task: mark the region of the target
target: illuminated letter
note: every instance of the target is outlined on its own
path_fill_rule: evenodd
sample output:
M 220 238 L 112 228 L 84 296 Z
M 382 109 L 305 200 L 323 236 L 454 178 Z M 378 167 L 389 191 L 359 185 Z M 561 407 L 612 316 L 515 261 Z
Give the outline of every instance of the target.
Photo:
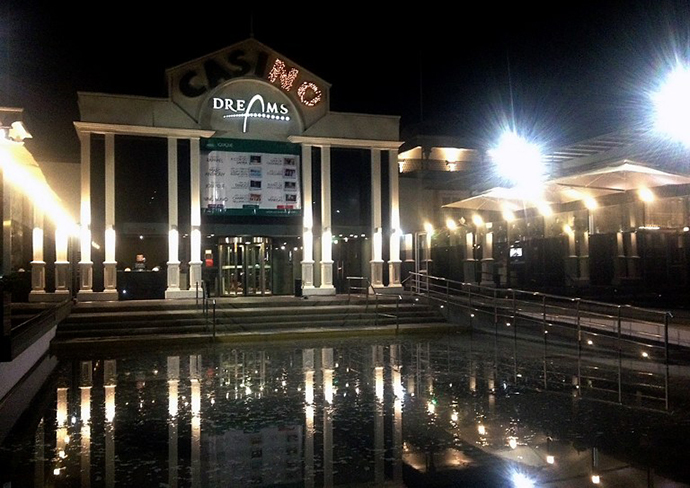
M 274 102 L 269 102 L 268 104 L 267 102 L 266 111 L 268 113 L 278 113 L 278 108 L 276 103 Z
M 224 103 L 223 99 L 218 98 L 214 97 L 213 100 L 213 109 L 215 109 L 215 110 L 223 108 Z
M 287 74 L 286 72 L 285 63 L 277 58 L 268 76 L 268 78 L 271 83 L 275 83 L 277 79 L 280 79 L 281 88 L 285 91 L 290 91 L 295 80 L 299 72 L 297 68 L 292 68 Z
M 261 112 L 265 112 L 265 106 L 263 97 L 260 95 L 255 95 L 250 101 L 247 107 L 244 117 L 243 132 L 246 133 L 247 131 L 247 120 L 249 116 L 251 108 L 255 102 L 259 102 L 261 106 Z
M 302 103 L 307 106 L 312 107 L 318 104 L 321 100 L 322 95 L 321 91 L 314 83 L 310 82 L 304 82 L 298 89 L 298 95 Z

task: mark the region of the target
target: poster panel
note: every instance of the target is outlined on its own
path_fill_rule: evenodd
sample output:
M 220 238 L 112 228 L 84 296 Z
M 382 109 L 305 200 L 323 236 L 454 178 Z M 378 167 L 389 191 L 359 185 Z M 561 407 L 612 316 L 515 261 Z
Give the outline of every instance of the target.
M 206 214 L 292 216 L 301 214 L 300 177 L 300 145 L 266 141 L 256 141 L 213 138 L 202 141 L 201 154 L 201 190 L 202 212 Z

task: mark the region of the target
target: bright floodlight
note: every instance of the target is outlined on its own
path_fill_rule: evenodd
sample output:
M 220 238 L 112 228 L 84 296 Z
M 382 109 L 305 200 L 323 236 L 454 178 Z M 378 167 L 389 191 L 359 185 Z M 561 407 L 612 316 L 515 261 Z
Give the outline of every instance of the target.
M 492 149 L 489 153 L 495 163 L 498 174 L 515 186 L 524 187 L 539 185 L 545 176 L 545 169 L 540 148 L 536 145 L 527 141 L 514 132 L 507 131 L 501 136 L 497 148 Z
M 664 84 L 652 96 L 655 112 L 655 123 L 657 130 L 686 145 L 690 146 L 690 111 L 690 68 L 679 66 L 669 74 Z

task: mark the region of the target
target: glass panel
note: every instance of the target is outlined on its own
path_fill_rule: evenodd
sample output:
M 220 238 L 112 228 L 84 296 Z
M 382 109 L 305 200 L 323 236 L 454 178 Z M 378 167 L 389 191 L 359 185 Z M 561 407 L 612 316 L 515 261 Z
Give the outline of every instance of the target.
M 243 293 L 242 280 L 242 245 L 236 242 L 219 245 L 220 267 L 221 296 L 233 296 Z
M 246 274 L 246 295 L 261 294 L 260 268 L 259 266 L 260 260 L 260 245 L 250 244 L 245 245 L 246 259 L 246 266 L 245 270 Z

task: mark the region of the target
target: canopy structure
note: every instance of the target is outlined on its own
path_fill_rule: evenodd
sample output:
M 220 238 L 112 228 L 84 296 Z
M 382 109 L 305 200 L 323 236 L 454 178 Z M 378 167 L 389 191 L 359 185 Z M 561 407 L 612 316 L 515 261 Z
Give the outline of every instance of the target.
M 631 162 L 626 161 L 621 164 L 602 168 L 553 180 L 555 184 L 565 187 L 585 189 L 592 192 L 604 192 L 637 190 L 643 188 L 652 188 L 662 186 L 684 184 L 690 183 L 690 177 L 684 176 L 662 171 Z
M 500 211 L 510 210 L 515 211 L 539 207 L 545 204 L 560 204 L 590 199 L 613 193 L 652 188 L 669 185 L 690 184 L 690 177 L 665 172 L 626 161 L 623 163 L 569 176 L 558 178 L 544 183 L 538 191 L 515 188 L 496 187 L 471 197 L 445 205 L 444 208 L 461 208 L 473 210 Z

